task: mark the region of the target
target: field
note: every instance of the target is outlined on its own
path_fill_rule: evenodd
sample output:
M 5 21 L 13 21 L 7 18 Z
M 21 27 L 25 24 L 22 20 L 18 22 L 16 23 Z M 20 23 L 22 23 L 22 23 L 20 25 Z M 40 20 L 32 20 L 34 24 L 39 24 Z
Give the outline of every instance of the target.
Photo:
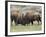
M 13 32 L 20 32 L 31 31 L 40 31 L 42 29 L 42 25 L 41 24 L 37 25 L 39 24 L 32 24 L 34 25 L 28 24 L 28 27 L 26 24 L 26 26 L 19 24 L 17 26 L 14 24 L 10 27 L 10 31 Z

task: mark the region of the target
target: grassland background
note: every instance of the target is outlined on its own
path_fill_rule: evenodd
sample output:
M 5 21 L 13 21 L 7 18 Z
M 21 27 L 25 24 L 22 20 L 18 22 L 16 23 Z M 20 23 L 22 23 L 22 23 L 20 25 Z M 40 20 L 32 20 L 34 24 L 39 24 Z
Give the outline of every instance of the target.
M 10 31 L 13 32 L 21 32 L 32 31 L 38 31 L 42 30 L 42 25 L 41 24 L 37 25 L 39 24 L 35 24 L 31 25 L 33 24 L 28 24 L 28 27 L 26 24 L 26 26 L 19 24 L 16 26 L 14 23 L 11 27 L 10 25 Z

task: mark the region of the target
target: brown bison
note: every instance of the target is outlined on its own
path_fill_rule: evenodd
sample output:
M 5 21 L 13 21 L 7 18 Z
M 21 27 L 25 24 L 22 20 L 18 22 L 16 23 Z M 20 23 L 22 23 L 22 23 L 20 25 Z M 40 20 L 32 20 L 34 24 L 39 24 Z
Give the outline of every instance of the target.
M 16 23 L 18 19 L 20 16 L 20 15 L 19 11 L 12 11 L 11 14 L 11 23 L 12 23 L 14 19 L 15 24 Z

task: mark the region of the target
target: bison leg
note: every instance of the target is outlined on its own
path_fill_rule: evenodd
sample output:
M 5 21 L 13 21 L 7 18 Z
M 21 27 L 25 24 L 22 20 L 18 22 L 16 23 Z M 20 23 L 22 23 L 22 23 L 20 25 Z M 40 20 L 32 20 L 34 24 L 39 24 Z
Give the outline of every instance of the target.
M 38 20 L 38 24 L 39 26 L 39 22 Z
M 11 21 L 11 27 L 12 25 L 12 19 Z
M 12 25 L 13 19 L 11 19 L 11 27 Z
M 38 26 L 40 24 L 41 20 L 37 20 L 38 22 Z
M 39 26 L 39 20 L 37 20 L 38 24 Z
M 31 22 L 33 26 L 33 21 L 31 21 Z
M 25 27 L 25 24 L 21 24 L 24 25 Z
M 11 19 L 11 25 L 12 27 L 13 18 L 12 16 Z
M 16 20 L 15 25 L 18 25 L 18 21 L 17 22 Z
M 23 23 L 21 24 L 25 26 L 26 25 L 24 21 Z

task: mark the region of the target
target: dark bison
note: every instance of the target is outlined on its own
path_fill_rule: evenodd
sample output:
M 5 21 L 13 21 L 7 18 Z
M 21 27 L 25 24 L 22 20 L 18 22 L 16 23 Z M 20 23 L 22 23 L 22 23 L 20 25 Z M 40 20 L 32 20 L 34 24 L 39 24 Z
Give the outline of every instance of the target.
M 37 15 L 32 14 L 34 13 L 28 13 L 25 15 L 26 21 L 26 23 L 30 23 L 31 22 L 33 26 L 33 21 L 37 21 L 39 25 L 39 20 L 41 23 L 41 18 L 39 14 Z

